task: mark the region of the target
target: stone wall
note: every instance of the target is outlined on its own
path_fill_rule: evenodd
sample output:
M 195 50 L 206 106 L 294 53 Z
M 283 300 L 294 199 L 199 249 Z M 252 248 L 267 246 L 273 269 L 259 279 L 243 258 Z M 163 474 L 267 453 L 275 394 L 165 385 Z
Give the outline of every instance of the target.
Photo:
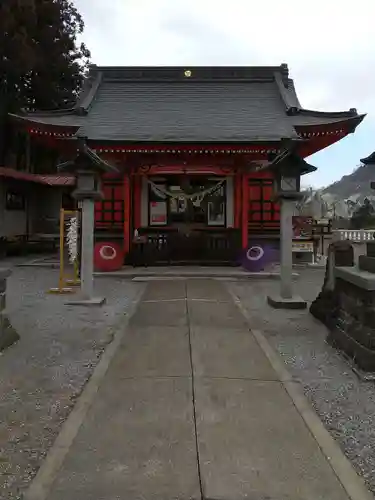
M 310 312 L 327 326 L 328 330 L 327 342 L 340 350 L 347 356 L 351 358 L 360 369 L 366 372 L 375 372 L 375 274 L 370 271 L 375 268 L 375 247 L 373 242 L 368 244 L 367 255 L 359 259 L 359 266 L 353 266 L 353 250 L 349 251 L 350 243 L 346 242 L 337 242 L 330 245 L 330 255 L 327 264 L 325 281 L 322 291 L 317 298 L 311 305 Z M 347 260 L 344 259 L 343 244 L 347 247 L 346 252 Z M 342 245 L 340 251 L 338 245 Z
M 354 266 L 354 256 L 353 247 L 350 242 L 342 241 L 337 241 L 329 245 L 326 267 L 325 277 L 322 289 L 317 298 L 312 303 L 310 309 L 311 314 L 330 328 L 334 325 L 338 299 L 335 287 L 335 278 L 334 271 L 336 266 L 344 267 L 350 267 Z
M 335 292 L 337 296 L 337 304 L 335 312 L 335 321 L 331 328 L 326 340 L 333 346 L 338 348 L 355 361 L 359 368 L 365 371 L 375 371 L 375 290 L 366 290 L 362 287 L 348 281 L 342 278 L 337 278 L 335 284 Z

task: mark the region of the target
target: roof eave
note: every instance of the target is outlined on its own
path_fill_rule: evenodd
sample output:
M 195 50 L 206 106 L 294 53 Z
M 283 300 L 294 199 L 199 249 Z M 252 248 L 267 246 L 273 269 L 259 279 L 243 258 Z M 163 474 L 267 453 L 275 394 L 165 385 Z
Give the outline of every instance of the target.
M 330 122 L 328 121 L 319 123 L 307 124 L 300 124 L 294 125 L 295 129 L 299 131 L 303 129 L 304 131 L 313 130 L 318 128 L 333 127 L 333 126 L 337 127 L 341 127 L 345 124 L 347 133 L 353 133 L 366 116 L 366 114 L 359 114 L 361 115 L 349 116 L 345 117 L 343 116 L 341 120 L 335 120 Z M 333 118 L 332 116 L 326 117 L 327 118 Z
M 375 151 L 372 153 L 367 157 L 360 159 L 361 163 L 363 163 L 365 165 L 375 165 Z
M 356 108 L 351 108 L 345 111 L 331 112 L 307 109 L 303 108 L 291 107 L 288 112 L 288 116 L 297 116 L 295 115 L 304 116 L 316 117 L 329 118 L 351 118 L 355 117 L 360 116 L 358 113 Z
M 63 134 L 64 132 L 73 135 L 77 133 L 81 125 L 69 125 L 65 124 L 63 125 L 55 123 L 49 123 L 44 121 L 40 121 L 36 119 L 36 115 L 27 116 L 16 114 L 9 114 L 10 119 L 25 126 L 29 125 L 29 128 L 42 129 L 50 128 L 52 130 L 59 131 Z M 44 119 L 48 117 L 43 115 L 39 117 Z

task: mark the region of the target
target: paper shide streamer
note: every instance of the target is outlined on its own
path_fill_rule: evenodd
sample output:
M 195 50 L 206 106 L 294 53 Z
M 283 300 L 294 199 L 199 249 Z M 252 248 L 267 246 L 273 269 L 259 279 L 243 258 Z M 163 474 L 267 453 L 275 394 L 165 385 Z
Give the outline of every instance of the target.
M 78 256 L 78 217 L 72 217 L 68 223 L 68 228 L 67 232 L 66 241 L 68 249 L 69 256 L 69 260 L 72 264 L 76 263 Z

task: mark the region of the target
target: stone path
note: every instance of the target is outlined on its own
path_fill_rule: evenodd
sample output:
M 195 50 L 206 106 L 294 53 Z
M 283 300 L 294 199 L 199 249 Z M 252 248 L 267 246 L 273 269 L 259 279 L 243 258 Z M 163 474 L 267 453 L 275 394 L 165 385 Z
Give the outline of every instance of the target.
M 346 492 L 285 389 L 225 286 L 214 280 L 151 282 L 131 320 L 94 400 L 59 470 L 49 469 L 54 481 L 46 498 L 53 500 L 116 500 L 220 499 L 349 500 Z
M 135 305 L 144 287 L 144 283 L 133 283 L 124 280 L 102 279 L 97 284 L 98 292 L 107 297 L 107 304 L 100 308 L 65 306 L 66 296 L 45 293 L 52 287 L 56 287 L 58 280 L 58 271 L 49 269 L 15 268 L 8 281 L 7 306 L 12 324 L 20 335 L 21 340 L 0 354 L 0 500 L 19 500 L 39 468 L 87 381 L 92 374 L 107 346 L 112 344 L 113 338 L 123 327 L 124 320 Z

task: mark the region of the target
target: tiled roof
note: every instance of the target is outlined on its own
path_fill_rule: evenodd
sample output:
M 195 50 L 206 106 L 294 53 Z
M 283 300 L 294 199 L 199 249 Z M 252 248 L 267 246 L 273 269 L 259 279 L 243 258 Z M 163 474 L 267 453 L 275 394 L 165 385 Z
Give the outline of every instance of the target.
M 339 113 L 321 113 L 302 109 L 296 94 L 293 80 L 289 78 L 288 68 L 284 64 L 277 67 L 197 67 L 193 68 L 171 67 L 146 68 L 128 67 L 93 67 L 85 89 L 75 108 L 64 112 L 39 113 L 18 117 L 36 124 L 76 128 L 77 134 L 93 141 L 152 142 L 237 142 L 278 141 L 283 138 L 298 138 L 295 127 L 331 123 L 358 116 L 355 110 Z
M 46 184 L 50 186 L 73 186 L 75 183 L 75 178 L 74 176 L 64 175 L 39 175 L 40 182 L 44 184 Z
M 150 83 L 130 83 L 126 85 L 120 83 L 112 82 L 103 85 L 100 89 L 80 133 L 94 140 L 112 140 L 147 141 L 224 141 L 278 140 L 282 137 L 292 137 L 297 135 L 287 117 L 276 86 L 272 83 L 256 83 L 230 82 L 194 83 L 186 82 L 178 83 L 168 82 L 156 86 Z
M 46 185 L 53 186 L 73 186 L 75 182 L 75 178 L 72 176 L 50 175 L 44 175 L 36 174 L 20 171 L 7 167 L 0 167 L 0 177 L 4 177 L 26 182 L 33 182 Z

